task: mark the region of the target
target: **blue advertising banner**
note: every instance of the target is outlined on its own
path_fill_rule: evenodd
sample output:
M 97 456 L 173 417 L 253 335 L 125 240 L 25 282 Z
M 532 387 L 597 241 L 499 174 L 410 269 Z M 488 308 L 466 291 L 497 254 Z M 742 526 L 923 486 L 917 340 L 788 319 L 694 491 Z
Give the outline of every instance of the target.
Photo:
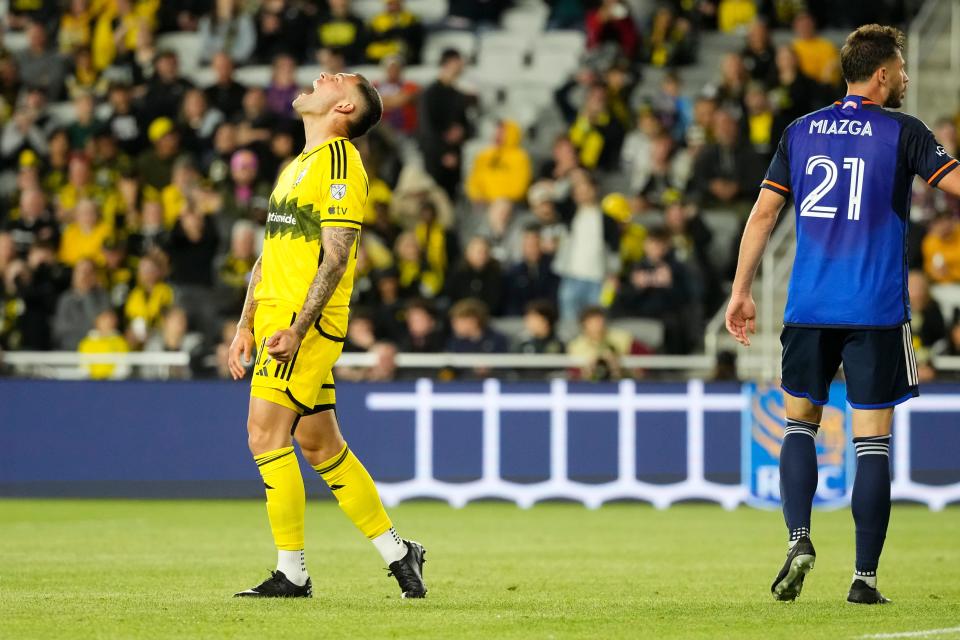
M 743 416 L 742 441 L 742 475 L 748 488 L 747 502 L 753 506 L 764 508 L 780 508 L 779 456 L 783 440 L 785 421 L 784 392 L 777 386 L 761 386 L 754 383 L 744 384 L 746 400 Z M 845 385 L 835 382 L 830 389 L 829 401 L 824 407 L 816 442 L 819 482 L 813 505 L 818 508 L 838 508 L 848 504 L 855 466 L 855 458 L 851 447 L 852 431 L 845 400 Z
M 711 501 L 730 509 L 744 503 L 773 507 L 779 503 L 778 458 L 783 429 L 783 398 L 779 390 L 732 383 L 640 383 L 630 380 L 607 384 L 497 381 L 439 383 L 425 379 L 414 382 L 337 384 L 337 407 L 347 441 L 376 479 L 386 504 L 431 497 L 458 507 L 481 499 L 505 499 L 526 508 L 544 500 L 574 500 L 592 508 L 617 500 L 645 501 L 661 509 L 683 501 Z M 60 381 L 0 379 L 0 496 L 167 497 L 171 498 L 262 497 L 262 482 L 245 444 L 248 384 L 212 381 L 156 382 Z M 922 396 L 896 407 L 891 455 L 893 499 L 924 503 L 936 510 L 960 501 L 960 428 L 960 386 L 926 385 Z M 821 474 L 817 504 L 827 507 L 845 504 L 853 468 L 841 386 L 835 389 L 817 440 Z M 308 466 L 302 468 L 310 496 L 330 493 Z

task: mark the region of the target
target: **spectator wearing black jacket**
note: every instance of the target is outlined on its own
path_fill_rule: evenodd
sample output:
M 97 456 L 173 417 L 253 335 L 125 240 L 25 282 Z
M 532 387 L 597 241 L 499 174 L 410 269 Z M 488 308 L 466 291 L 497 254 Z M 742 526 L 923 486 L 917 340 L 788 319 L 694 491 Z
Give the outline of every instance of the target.
M 713 115 L 713 126 L 716 142 L 706 145 L 697 157 L 690 186 L 694 201 L 701 206 L 734 207 L 740 206 L 747 207 L 747 198 L 752 198 L 756 188 L 757 177 L 763 174 L 760 158 L 751 147 L 740 140 L 738 134 L 738 123 L 732 114 L 720 109 Z
M 644 244 L 645 255 L 643 259 L 627 268 L 621 280 L 614 304 L 614 315 L 621 317 L 642 317 L 662 320 L 664 327 L 664 345 L 668 353 L 689 353 L 694 346 L 688 320 L 689 308 L 694 302 L 694 285 L 689 269 L 675 258 L 671 249 L 669 232 L 663 228 L 654 228 L 649 231 Z
M 447 281 L 447 294 L 451 301 L 455 302 L 468 298 L 476 298 L 483 302 L 488 310 L 496 315 L 501 306 L 502 296 L 502 275 L 499 263 L 491 258 L 489 242 L 485 238 L 478 236 L 469 240 L 464 253 L 464 259 L 458 267 L 453 270 Z
M 504 315 L 515 316 L 523 314 L 532 300 L 544 299 L 555 302 L 560 278 L 552 271 L 553 256 L 544 255 L 541 245 L 541 229 L 539 225 L 530 225 L 524 229 L 521 241 L 522 260 L 514 265 L 506 272 L 504 280 Z
M 565 352 L 565 345 L 557 338 L 555 329 L 558 318 L 557 310 L 554 304 L 548 300 L 541 299 L 532 301 L 527 304 L 523 314 L 524 330 L 514 350 L 519 353 L 540 354 L 561 354 Z
M 777 84 L 777 70 L 775 62 L 776 51 L 772 44 L 768 27 L 765 21 L 761 19 L 756 19 L 751 24 L 747 33 L 746 45 L 741 52 L 745 66 L 752 80 L 762 83 L 768 90 Z
M 10 233 L 19 255 L 25 256 L 30 248 L 38 241 L 58 244 L 60 232 L 46 205 L 46 198 L 40 190 L 28 189 L 21 193 L 19 201 L 19 218 L 8 223 L 5 227 Z
M 220 52 L 214 55 L 211 65 L 216 78 L 214 84 L 204 89 L 209 105 L 220 110 L 227 119 L 234 119 L 242 113 L 243 98 L 246 92 L 246 87 L 235 80 L 234 75 L 235 64 L 227 54 Z
M 405 323 L 406 333 L 401 338 L 398 345 L 401 352 L 416 353 L 437 353 L 443 351 L 445 340 L 442 329 L 438 325 L 435 311 L 430 303 L 423 299 L 415 298 L 406 304 Z
M 438 77 L 421 95 L 419 124 L 421 149 L 424 155 L 424 167 L 437 184 L 444 189 L 451 198 L 455 197 L 461 181 L 462 148 L 464 141 L 472 135 L 472 126 L 468 113 L 473 98 L 458 89 L 454 84 L 463 71 L 464 61 L 459 52 L 453 49 L 448 49 L 442 52 Z
M 198 212 L 189 201 L 170 233 L 167 249 L 171 263 L 170 281 L 175 287 L 178 304 L 186 310 L 190 319 L 190 324 L 212 335 L 217 331 L 216 305 L 212 303 L 210 292 L 213 285 L 213 263 L 219 240 L 216 225 L 213 219 Z
M 446 350 L 453 353 L 505 353 L 508 349 L 508 342 L 506 337 L 489 326 L 489 314 L 486 305 L 480 300 L 473 298 L 466 298 L 451 306 L 450 315 L 452 335 L 448 341 Z
M 151 122 L 158 117 L 164 116 L 172 119 L 176 118 L 181 103 L 184 95 L 189 88 L 193 86 L 190 82 L 179 75 L 178 57 L 172 50 L 163 50 L 157 54 L 154 63 L 154 74 L 147 86 L 142 102 L 142 106 L 146 120 Z
M 311 43 L 314 50 L 318 53 L 324 50 L 334 51 L 343 55 L 345 64 L 352 66 L 364 63 L 366 59 L 365 49 L 368 39 L 367 29 L 363 21 L 358 15 L 351 11 L 348 0 L 328 0 L 328 11 L 321 14 L 312 30 L 311 37 Z
M 304 61 L 303 52 L 307 49 L 310 26 L 312 22 L 297 3 L 286 0 L 268 0 L 263 2 L 255 16 L 257 40 L 253 59 L 260 64 L 269 64 L 278 54 L 291 54 L 300 61 Z

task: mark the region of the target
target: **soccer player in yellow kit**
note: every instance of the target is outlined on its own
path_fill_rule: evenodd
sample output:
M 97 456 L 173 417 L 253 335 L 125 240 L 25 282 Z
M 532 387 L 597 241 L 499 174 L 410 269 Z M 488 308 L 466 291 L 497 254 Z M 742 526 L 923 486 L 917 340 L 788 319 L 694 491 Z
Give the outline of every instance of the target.
M 270 198 L 264 250 L 253 269 L 244 309 L 229 354 L 229 367 L 235 379 L 243 378 L 246 364 L 255 356 L 247 425 L 250 449 L 265 484 L 268 517 L 278 552 L 277 569 L 261 585 L 235 594 L 246 597 L 312 597 L 312 587 L 304 559 L 305 490 L 292 440 L 298 441 L 302 454 L 329 486 L 344 513 L 372 541 L 399 584 L 403 598 L 423 598 L 427 591 L 421 575 L 425 552 L 420 544 L 400 538 L 384 509 L 371 476 L 348 447 L 341 434 L 335 410 L 335 387 L 332 370 L 345 340 L 364 207 L 370 185 L 360 157 L 350 140 L 363 135 L 379 121 L 383 111 L 380 96 L 363 76 L 348 74 L 320 74 L 310 94 L 300 94 L 292 104 L 305 123 L 305 150 L 281 172 Z

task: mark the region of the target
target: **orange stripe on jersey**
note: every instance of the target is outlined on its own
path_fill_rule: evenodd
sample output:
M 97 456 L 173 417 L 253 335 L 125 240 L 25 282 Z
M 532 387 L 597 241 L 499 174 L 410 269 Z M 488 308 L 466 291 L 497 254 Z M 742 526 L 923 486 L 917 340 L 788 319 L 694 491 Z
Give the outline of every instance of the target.
M 770 180 L 767 179 L 763 180 L 763 184 L 767 184 L 786 192 L 789 193 L 790 189 L 784 186 Z
M 876 102 L 868 100 L 862 100 L 862 104 L 871 105 L 879 105 Z
M 933 180 L 934 180 L 943 172 L 949 167 L 959 161 L 956 159 L 952 159 L 947 162 L 930 177 L 927 181 L 928 184 L 931 184 Z

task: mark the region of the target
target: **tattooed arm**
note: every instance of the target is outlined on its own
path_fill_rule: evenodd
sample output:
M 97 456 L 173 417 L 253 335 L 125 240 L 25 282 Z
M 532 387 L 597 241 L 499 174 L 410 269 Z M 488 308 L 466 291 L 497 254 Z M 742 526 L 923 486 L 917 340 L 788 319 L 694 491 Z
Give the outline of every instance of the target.
M 317 319 L 337 288 L 344 274 L 358 234 L 357 229 L 342 227 L 323 227 L 322 235 L 323 258 L 309 289 L 305 300 L 295 322 L 289 329 L 278 331 L 267 341 L 268 351 L 275 359 L 281 362 L 289 361 L 299 348 L 300 343 Z
M 246 365 L 252 359 L 254 339 L 253 335 L 254 319 L 257 303 L 254 297 L 255 288 L 262 278 L 261 265 L 261 260 L 259 257 L 253 266 L 241 317 L 238 323 L 236 334 L 228 352 L 228 369 L 235 380 L 241 378 L 245 375 Z
M 254 297 L 254 292 L 256 287 L 262 279 L 261 262 L 259 256 L 252 269 L 251 275 L 241 316 L 238 327 L 253 330 L 254 324 L 254 318 L 257 306 L 257 303 Z

